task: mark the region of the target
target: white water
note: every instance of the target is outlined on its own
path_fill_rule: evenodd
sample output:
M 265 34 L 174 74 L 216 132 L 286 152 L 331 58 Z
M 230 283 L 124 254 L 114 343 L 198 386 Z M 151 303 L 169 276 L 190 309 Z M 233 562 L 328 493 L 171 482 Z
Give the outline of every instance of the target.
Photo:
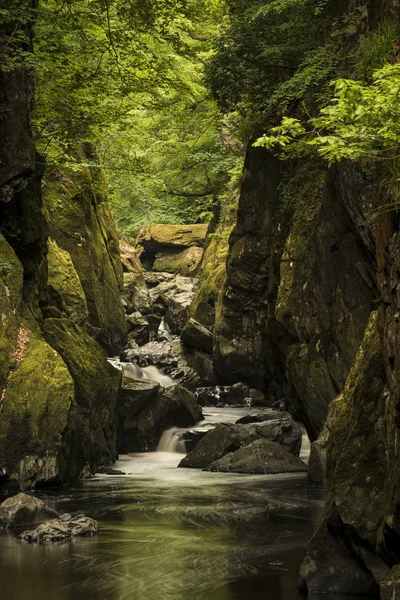
M 177 453 L 184 454 L 186 453 L 186 449 L 185 442 L 180 439 L 180 435 L 184 430 L 174 427 L 163 432 L 157 447 L 157 452 Z
M 164 387 L 169 387 L 175 385 L 174 380 L 154 366 L 139 367 L 135 362 L 120 362 L 118 358 L 113 359 L 109 359 L 109 362 L 116 368 L 122 371 L 126 377 L 137 378 L 141 378 L 156 382 L 157 382 Z

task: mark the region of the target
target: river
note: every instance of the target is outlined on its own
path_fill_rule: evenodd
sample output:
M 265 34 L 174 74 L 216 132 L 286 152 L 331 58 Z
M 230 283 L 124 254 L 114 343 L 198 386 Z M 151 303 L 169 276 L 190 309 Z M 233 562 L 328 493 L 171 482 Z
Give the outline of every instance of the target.
M 303 474 L 259 476 L 212 473 L 176 468 L 183 454 L 156 452 L 152 453 L 121 456 L 115 467 L 125 472 L 125 476 L 109 476 L 103 475 L 65 487 L 60 490 L 42 492 L 41 497 L 59 512 L 83 512 L 99 520 L 101 532 L 98 537 L 90 539 L 76 539 L 69 543 L 46 546 L 22 545 L 11 532 L 0 532 L 0 575 L 2 600 L 262 600 L 290 600 L 298 598 L 297 587 L 298 570 L 305 546 L 311 535 L 323 503 L 323 490 L 310 486 Z M 227 420 L 239 417 L 236 410 L 230 408 L 224 414 Z M 207 420 L 220 420 L 216 410 L 210 409 Z

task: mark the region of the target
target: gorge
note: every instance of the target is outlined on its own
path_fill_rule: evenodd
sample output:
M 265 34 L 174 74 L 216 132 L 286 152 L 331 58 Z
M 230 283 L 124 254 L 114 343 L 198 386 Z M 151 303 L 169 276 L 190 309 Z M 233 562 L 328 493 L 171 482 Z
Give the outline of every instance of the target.
M 400 5 L 398 0 L 271 0 L 105 1 L 1 0 L 0 10 L 0 499 L 0 575 L 4 599 L 107 598 L 242 600 L 354 597 L 393 599 L 399 594 L 399 315 L 399 183 Z M 59 518 L 57 535 L 33 544 L 24 531 Z M 82 513 L 99 523 L 88 530 L 69 534 Z M 49 507 L 32 521 L 28 498 L 42 499 Z M 3 511 L 20 501 L 19 525 Z M 56 536 L 71 522 L 67 542 Z

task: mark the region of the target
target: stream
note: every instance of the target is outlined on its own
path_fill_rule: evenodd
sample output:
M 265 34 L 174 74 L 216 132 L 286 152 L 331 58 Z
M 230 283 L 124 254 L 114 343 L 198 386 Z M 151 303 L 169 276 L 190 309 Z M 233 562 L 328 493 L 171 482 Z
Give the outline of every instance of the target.
M 323 503 L 324 491 L 308 484 L 305 476 L 301 474 L 260 476 L 203 472 L 198 470 L 176 468 L 183 455 L 177 452 L 156 452 L 121 456 L 115 467 L 125 472 L 124 476 L 97 475 L 94 479 L 79 482 L 61 489 L 42 491 L 40 496 L 59 512 L 83 512 L 99 520 L 101 533 L 98 537 L 89 539 L 77 538 L 68 543 L 43 546 L 23 545 L 16 538 L 17 532 L 0 532 L 0 562 L 1 598 L 24 600 L 260 600 L 290 600 L 298 598 L 297 586 L 298 570 L 306 544 L 311 536 Z M 250 410 L 246 409 L 207 409 L 203 426 L 221 421 L 232 422 Z

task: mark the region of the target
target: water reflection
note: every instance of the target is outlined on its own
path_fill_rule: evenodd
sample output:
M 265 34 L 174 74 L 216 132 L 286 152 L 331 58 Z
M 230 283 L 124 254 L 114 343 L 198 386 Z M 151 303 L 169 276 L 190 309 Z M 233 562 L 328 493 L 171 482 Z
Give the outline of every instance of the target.
M 298 569 L 305 545 L 311 534 L 322 504 L 323 491 L 309 487 L 303 475 L 254 476 L 206 473 L 194 470 L 175 468 L 181 457 L 177 454 L 155 453 L 121 458 L 115 467 L 129 473 L 125 476 L 113 477 L 104 476 L 66 488 L 60 494 L 45 497 L 57 510 L 83 511 L 101 521 L 101 534 L 98 538 L 75 540 L 68 544 L 40 547 L 21 545 L 12 534 L 0 534 L 0 571 L 2 600 L 81 600 L 85 599 L 196 600 L 290 600 L 298 597 L 296 588 Z

